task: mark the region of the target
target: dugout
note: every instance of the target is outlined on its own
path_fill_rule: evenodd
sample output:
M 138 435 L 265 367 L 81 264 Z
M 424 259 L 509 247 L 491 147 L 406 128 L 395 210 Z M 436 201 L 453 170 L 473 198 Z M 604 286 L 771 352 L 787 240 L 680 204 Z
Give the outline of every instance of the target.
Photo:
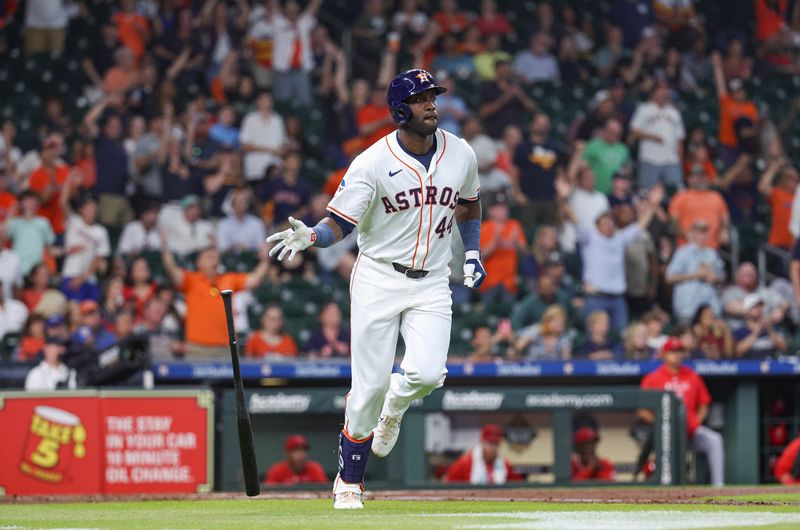
M 619 462 L 620 478 L 616 483 L 625 483 L 640 452 L 627 433 L 634 420 L 634 410 L 641 408 L 652 409 L 656 416 L 653 439 L 656 473 L 646 481 L 651 484 L 681 484 L 685 482 L 686 431 L 683 406 L 671 393 L 641 390 L 636 386 L 572 388 L 561 387 L 513 388 L 504 387 L 444 388 L 415 403 L 404 418 L 400 439 L 394 453 L 387 459 L 371 458 L 365 479 L 372 488 L 393 487 L 412 488 L 437 486 L 432 477 L 436 466 L 448 452 L 461 452 L 464 443 L 475 443 L 481 425 L 492 421 L 511 426 L 520 418 L 535 431 L 532 439 L 511 445 L 504 440 L 500 453 L 527 477 L 530 485 L 571 485 L 570 459 L 572 452 L 573 421 L 577 415 L 594 415 L 609 443 L 599 451 L 618 449 L 612 456 Z M 336 441 L 344 412 L 344 393 L 340 388 L 282 389 L 247 390 L 246 397 L 253 427 L 260 475 L 273 463 L 283 458 L 283 441 L 290 433 L 302 432 L 310 441 L 309 457 L 320 462 L 330 477 L 336 474 Z M 219 402 L 217 490 L 241 490 L 241 462 L 235 422 L 235 399 L 232 391 L 224 390 Z

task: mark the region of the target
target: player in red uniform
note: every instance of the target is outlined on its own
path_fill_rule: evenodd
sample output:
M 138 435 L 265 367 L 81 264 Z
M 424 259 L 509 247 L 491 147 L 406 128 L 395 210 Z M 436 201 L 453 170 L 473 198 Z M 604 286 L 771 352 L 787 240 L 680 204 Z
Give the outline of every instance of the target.
M 288 437 L 285 442 L 286 459 L 271 466 L 266 475 L 265 484 L 270 485 L 291 485 L 303 483 L 324 483 L 329 480 L 319 462 L 308 460 L 308 453 L 309 443 L 304 436 L 297 434 Z
M 682 364 L 685 353 L 685 349 L 678 337 L 670 337 L 662 347 L 663 365 L 644 377 L 641 384 L 641 389 L 668 390 L 673 392 L 683 401 L 686 410 L 687 430 L 692 450 L 707 455 L 712 484 L 716 486 L 724 485 L 724 444 L 722 436 L 717 432 L 702 425 L 708 414 L 711 397 L 703 380 L 694 370 Z M 643 421 L 652 425 L 654 421 L 654 414 L 650 409 L 640 409 L 637 414 Z
M 800 484 L 800 436 L 791 442 L 784 450 L 774 467 L 774 474 L 777 480 L 783 484 Z
M 597 452 L 597 444 L 600 438 L 597 432 L 591 427 L 586 426 L 577 430 L 574 435 L 574 447 L 575 453 L 572 457 L 571 464 L 573 481 L 584 481 L 588 480 L 607 481 L 615 481 L 615 471 L 613 463 L 606 459 L 598 457 Z
M 494 424 L 486 424 L 481 431 L 481 443 L 455 461 L 448 470 L 444 480 L 448 482 L 467 482 L 471 484 L 503 484 L 509 481 L 523 480 L 523 476 L 514 472 L 511 466 L 498 452 L 499 446 L 503 438 L 503 432 L 501 426 Z

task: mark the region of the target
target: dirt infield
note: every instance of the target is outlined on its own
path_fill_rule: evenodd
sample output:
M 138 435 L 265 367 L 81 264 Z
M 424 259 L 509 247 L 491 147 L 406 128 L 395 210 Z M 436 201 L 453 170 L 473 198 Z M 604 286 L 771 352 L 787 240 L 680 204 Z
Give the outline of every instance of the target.
M 537 488 L 513 488 L 402 490 L 383 490 L 367 492 L 365 498 L 375 500 L 442 501 L 468 500 L 521 502 L 526 501 L 584 503 L 689 504 L 750 505 L 769 505 L 777 503 L 766 501 L 738 501 L 734 499 L 709 499 L 709 497 L 732 497 L 765 494 L 798 493 L 798 488 L 775 486 L 763 487 L 749 486 L 714 488 L 690 486 L 669 487 L 623 487 L 589 488 L 580 487 L 547 489 Z M 0 503 L 33 504 L 37 503 L 116 502 L 151 500 L 217 500 L 246 498 L 243 493 L 229 492 L 188 495 L 117 495 L 111 496 L 91 495 L 39 496 L 0 497 Z M 329 491 L 264 491 L 254 502 L 260 499 L 314 499 L 331 497 Z M 781 504 L 800 505 L 796 503 L 781 502 Z

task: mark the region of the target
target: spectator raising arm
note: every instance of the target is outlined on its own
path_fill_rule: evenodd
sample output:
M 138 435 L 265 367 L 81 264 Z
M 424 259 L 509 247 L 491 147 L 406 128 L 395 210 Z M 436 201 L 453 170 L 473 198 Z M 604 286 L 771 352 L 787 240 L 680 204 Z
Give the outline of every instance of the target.
M 657 185 L 650 190 L 646 202 L 642 206 L 642 211 L 640 212 L 637 220 L 637 224 L 641 230 L 646 230 L 660 205 L 664 199 L 665 193 L 663 186 Z
M 774 187 L 774 179 L 779 170 L 786 162 L 781 156 L 771 161 L 766 169 L 761 176 L 758 183 L 758 190 L 764 197 L 769 197 Z
M 790 276 L 793 292 L 795 304 L 800 306 L 800 258 L 799 260 L 796 255 L 792 257 L 790 264 Z
M 100 117 L 109 104 L 110 98 L 108 97 L 104 97 L 97 102 L 84 117 L 83 123 L 87 130 L 88 135 L 92 138 L 96 138 L 100 132 L 97 122 Z
M 718 51 L 714 51 L 711 55 L 713 69 L 717 95 L 720 100 L 727 96 L 727 88 L 724 75 L 721 56 Z
M 162 261 L 165 271 L 175 287 L 178 289 L 182 288 L 184 281 L 184 270 L 178 266 L 173 255 L 168 246 L 168 238 L 166 229 L 162 226 L 159 229 L 161 240 L 161 249 Z
M 163 108 L 163 122 L 158 150 L 156 155 L 159 164 L 163 164 L 167 161 L 170 145 L 172 141 L 172 134 L 174 115 L 174 106 L 170 103 L 166 103 Z
M 266 247 L 263 247 L 260 252 L 260 261 L 258 265 L 254 270 L 247 274 L 244 285 L 245 289 L 253 289 L 259 286 L 264 280 L 268 272 L 269 268 L 268 252 Z

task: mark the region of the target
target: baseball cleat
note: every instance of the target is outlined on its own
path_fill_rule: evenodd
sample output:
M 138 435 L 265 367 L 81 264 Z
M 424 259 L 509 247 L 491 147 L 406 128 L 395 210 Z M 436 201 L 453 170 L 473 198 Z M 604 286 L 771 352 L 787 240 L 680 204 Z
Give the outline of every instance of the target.
M 344 491 L 346 492 L 339 493 L 335 495 L 334 508 L 338 510 L 359 509 L 363 509 L 363 503 L 361 499 L 361 494 L 353 491 Z
M 378 457 L 386 457 L 392 450 L 396 443 L 399 436 L 401 422 L 401 418 L 395 418 L 388 416 L 382 416 L 377 426 L 373 431 L 374 435 L 373 441 L 371 449 L 373 454 Z

